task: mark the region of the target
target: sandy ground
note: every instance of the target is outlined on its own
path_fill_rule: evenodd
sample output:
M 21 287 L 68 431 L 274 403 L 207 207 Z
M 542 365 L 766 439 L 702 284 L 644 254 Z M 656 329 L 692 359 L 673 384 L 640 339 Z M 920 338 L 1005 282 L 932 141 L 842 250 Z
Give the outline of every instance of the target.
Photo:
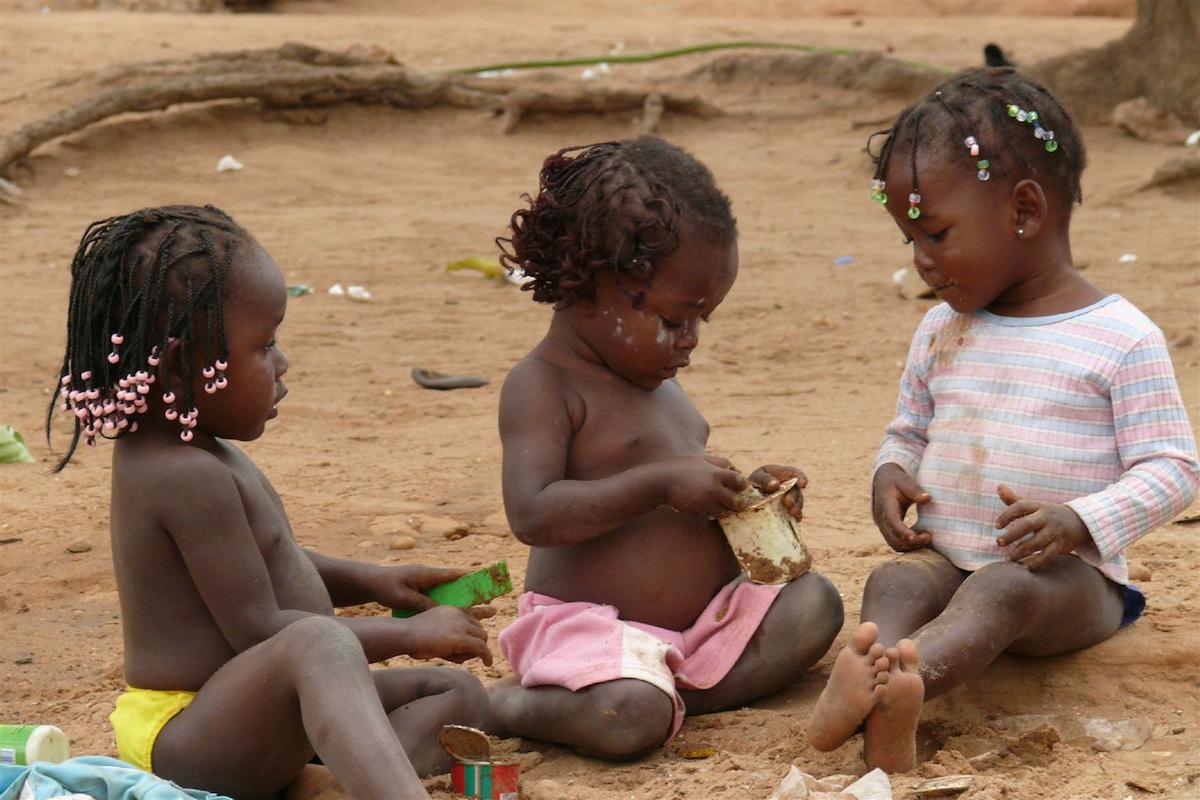
M 267 120 L 251 104 L 227 103 L 111 122 L 45 147 L 15 176 L 26 192 L 20 206 L 0 206 L 0 423 L 14 424 L 30 440 L 38 465 L 0 467 L 0 719 L 57 724 L 70 733 L 76 753 L 113 753 L 106 716 L 121 685 L 121 638 L 107 532 L 108 447 L 84 453 L 60 476 L 47 474 L 52 457 L 39 432 L 61 351 L 69 258 L 88 221 L 142 206 L 178 201 L 215 203 L 255 233 L 295 283 L 311 283 L 319 292 L 292 300 L 281 339 L 291 360 L 290 395 L 265 438 L 246 447 L 280 489 L 301 542 L 331 554 L 374 560 L 477 566 L 505 558 L 520 576 L 527 553 L 506 529 L 499 491 L 498 390 L 507 369 L 540 338 L 550 313 L 510 286 L 443 269 L 452 259 L 488 254 L 545 154 L 562 146 L 631 135 L 634 121 L 621 115 L 529 119 L 507 137 L 488 114 L 339 107 L 308 126 Z M 659 131 L 708 163 L 734 202 L 741 232 L 742 271 L 682 381 L 713 427 L 712 449 L 748 468 L 768 460 L 800 464 L 810 476 L 804 533 L 820 569 L 841 587 L 852 627 L 866 574 L 889 555 L 867 513 L 867 478 L 912 330 L 930 304 L 900 299 L 889 277 L 908 257 L 892 224 L 868 198 L 864 135 L 902 103 L 810 85 L 734 83 L 710 88 L 713 100 L 737 113 L 710 121 L 668 116 Z M 261 16 L 71 12 L 29 13 L 30 2 L 0 3 L 0 131 L 55 110 L 36 90 L 51 81 L 114 63 L 299 41 L 332 48 L 375 43 L 424 68 L 518 58 L 668 47 L 709 40 L 758 37 L 877 50 L 951 67 L 973 65 L 985 40 L 1000 41 L 1024 61 L 1116 38 L 1129 24 L 1120 18 L 801 16 L 786 2 L 763 3 L 733 15 L 715 1 L 583 6 L 517 3 L 385 8 L 300 1 Z M 920 733 L 925 766 L 893 783 L 901 799 L 923 778 L 964 771 L 978 775 L 966 799 L 1196 798 L 1200 785 L 1197 528 L 1173 523 L 1132 548 L 1131 557 L 1150 572 L 1148 613 L 1140 623 L 1090 651 L 1052 659 L 1003 658 L 978 679 L 927 706 Z M 1112 129 L 1088 128 L 1091 161 L 1074 227 L 1075 255 L 1091 280 L 1136 302 L 1166 331 L 1186 403 L 1200 404 L 1200 237 L 1196 195 L 1134 191 L 1175 148 L 1126 139 Z M 678 741 L 640 764 L 605 766 L 552 747 L 523 743 L 526 796 L 533 798 L 767 798 L 793 760 L 815 775 L 861 771 L 859 741 L 820 755 L 800 735 L 830 665 L 827 657 L 805 682 L 754 707 L 690 720 Z M 1000 732 L 989 722 L 1025 713 L 1149 720 L 1153 736 L 1137 751 L 1102 753 L 1042 732 L 1019 737 Z M 408 380 L 413 365 L 491 378 L 481 390 L 434 394 Z M 335 281 L 368 286 L 373 301 L 356 305 L 323 291 Z M 682 72 L 703 58 L 621 73 L 648 78 Z M 227 152 L 246 163 L 244 172 L 217 174 L 215 162 Z M 418 538 L 411 552 L 389 551 L 388 541 L 401 533 Z M 487 625 L 494 634 L 514 616 L 515 597 Z M 487 682 L 508 673 L 503 662 L 471 669 Z M 706 760 L 685 760 L 681 752 L 706 747 L 716 752 Z M 467 537 L 449 541 L 443 530 L 466 525 Z M 429 782 L 438 798 L 450 797 L 442 778 Z

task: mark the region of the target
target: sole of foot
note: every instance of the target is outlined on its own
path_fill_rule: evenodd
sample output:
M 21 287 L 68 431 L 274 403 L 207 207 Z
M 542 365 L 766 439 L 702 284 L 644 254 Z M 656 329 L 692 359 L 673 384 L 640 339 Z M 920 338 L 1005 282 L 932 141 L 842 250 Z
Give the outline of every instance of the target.
M 914 769 L 916 757 L 916 732 L 924 697 L 924 684 L 919 672 L 919 658 L 916 646 L 911 640 L 903 639 L 890 651 L 889 679 L 882 697 L 866 719 L 864 757 L 869 768 L 879 768 L 888 773 L 901 773 Z
M 850 640 L 838 655 L 828 681 L 813 711 L 808 728 L 808 738 L 813 747 L 822 751 L 832 751 L 853 736 L 884 694 L 886 684 L 890 679 L 884 645 L 877 641 L 878 629 L 874 623 L 867 622 L 860 625 L 852 634 Z

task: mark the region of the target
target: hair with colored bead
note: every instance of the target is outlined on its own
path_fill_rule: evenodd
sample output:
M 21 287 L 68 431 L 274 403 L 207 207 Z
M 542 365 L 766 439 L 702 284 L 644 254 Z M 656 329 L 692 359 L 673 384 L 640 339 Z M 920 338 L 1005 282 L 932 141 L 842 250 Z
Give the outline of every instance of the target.
M 909 218 L 920 218 L 920 200 L 917 154 L 944 156 L 949 162 L 962 165 L 963 175 L 983 182 L 995 178 L 1012 183 L 1025 177 L 1037 180 L 1046 192 L 1058 200 L 1066 217 L 1076 202 L 1082 202 L 1080 179 L 1087 162 L 1084 144 L 1071 115 L 1046 88 L 1009 67 L 972 69 L 954 77 L 900 113 L 891 129 L 872 134 L 867 147 L 877 164 L 871 186 L 871 197 L 881 203 L 887 202 L 885 177 L 894 154 L 906 159 L 913 189 L 909 197 Z M 878 136 L 886 137 L 877 155 L 871 152 L 871 140 Z
M 595 276 L 605 271 L 643 281 L 651 277 L 655 260 L 669 255 L 678 247 L 681 221 L 688 218 L 703 235 L 720 244 L 736 238 L 736 225 L 727 196 L 719 190 L 710 171 L 689 153 L 657 137 L 643 136 L 632 140 L 566 148 L 548 157 L 541 168 L 538 195 L 523 197 L 530 204 L 511 215 L 511 238 L 498 237 L 501 264 L 528 277 L 523 288 L 532 292 L 534 300 L 565 308 L 577 300 L 594 296 Z
M 205 391 L 213 392 L 225 388 L 228 353 L 223 310 L 226 277 L 239 246 L 252 238 L 226 214 L 215 207 L 171 206 L 147 209 L 94 222 L 85 231 L 72 262 L 65 351 L 47 418 L 46 433 L 49 442 L 55 407 L 73 416 L 73 433 L 70 444 L 54 471 L 60 471 L 73 455 L 81 438 L 93 445 L 97 437 L 117 438 L 137 429 L 137 417 L 149 408 L 147 397 L 156 383 L 162 392 L 167 419 L 179 422 L 182 441 L 190 441 L 197 414 L 193 405 L 193 364 L 199 356 L 206 382 Z M 168 367 L 178 376 L 179 396 L 165 387 Z M 177 358 L 165 359 L 168 346 L 176 348 Z

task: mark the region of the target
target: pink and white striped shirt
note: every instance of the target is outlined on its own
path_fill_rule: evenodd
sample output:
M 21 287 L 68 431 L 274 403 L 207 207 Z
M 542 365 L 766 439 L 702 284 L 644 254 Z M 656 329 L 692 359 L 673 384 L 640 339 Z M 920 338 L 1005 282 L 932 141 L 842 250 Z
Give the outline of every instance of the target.
M 1119 295 L 1111 295 L 1091 306 L 1061 315 L 1033 318 L 1002 317 L 982 310 L 966 316 L 941 303 L 926 314 L 913 339 L 900 385 L 895 418 L 888 427 L 875 466 L 890 462 L 902 466 L 933 498 L 920 509 L 915 529 L 932 533 L 932 546 L 961 569 L 972 570 L 1007 557 L 996 541 L 995 519 L 1005 507 L 995 491 L 1002 482 L 1023 498 L 1067 504 L 1083 519 L 1094 541 L 1076 553 L 1117 583 L 1128 583 L 1125 548 L 1190 505 L 1200 485 L 1200 468 L 1194 436 L 1177 385 L 1163 334 L 1143 313 Z

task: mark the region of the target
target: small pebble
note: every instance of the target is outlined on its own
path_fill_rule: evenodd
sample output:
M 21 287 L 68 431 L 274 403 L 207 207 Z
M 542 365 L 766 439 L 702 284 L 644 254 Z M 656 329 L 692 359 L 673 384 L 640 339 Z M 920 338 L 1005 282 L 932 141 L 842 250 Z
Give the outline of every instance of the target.
M 88 542 L 83 540 L 79 540 L 68 544 L 66 548 L 67 552 L 75 554 L 79 554 L 88 552 L 92 550 L 92 545 Z
M 1180 336 L 1172 342 L 1172 346 L 1176 348 L 1185 348 L 1191 345 L 1194 340 L 1193 333 L 1189 332 Z
M 390 550 L 409 550 L 415 548 L 417 544 L 416 539 L 410 536 L 398 536 L 390 541 L 388 545 Z
M 34 660 L 33 655 L 22 655 L 15 659 L 14 663 L 18 665 L 25 665 L 32 664 Z

